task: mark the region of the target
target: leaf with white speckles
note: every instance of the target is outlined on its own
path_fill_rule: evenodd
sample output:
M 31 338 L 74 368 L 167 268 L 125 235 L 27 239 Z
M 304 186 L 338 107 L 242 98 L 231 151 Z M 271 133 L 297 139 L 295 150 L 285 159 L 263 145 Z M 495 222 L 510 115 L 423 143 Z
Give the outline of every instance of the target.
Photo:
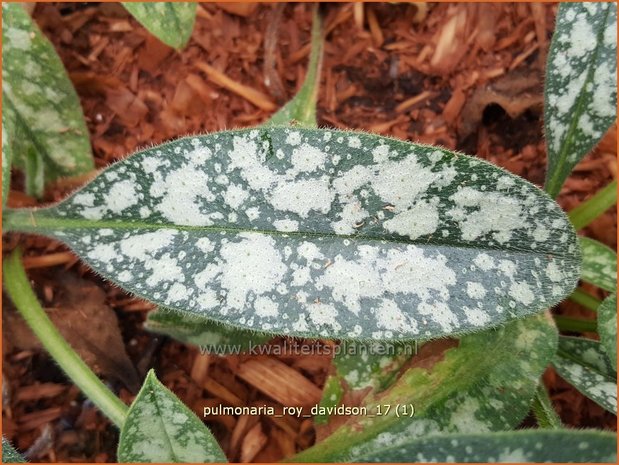
M 254 331 L 242 330 L 196 316 L 189 315 L 165 309 L 158 309 L 150 312 L 144 325 L 145 329 L 153 332 L 167 335 L 182 342 L 199 346 L 206 352 L 218 355 L 238 354 L 261 345 L 272 339 L 272 335 L 265 335 Z
M 580 274 L 579 248 L 576 233 L 561 208 L 537 187 L 486 162 L 433 147 L 418 145 L 369 134 L 319 129 L 263 127 L 181 139 L 137 153 L 109 167 L 90 183 L 56 206 L 33 210 L 6 210 L 3 228 L 50 235 L 66 243 L 97 272 L 125 289 L 163 307 L 203 317 L 243 329 L 296 336 L 366 340 L 427 339 L 482 330 L 539 312 L 562 300 L 574 287 Z
M 192 33 L 195 21 L 197 4 L 196 2 L 123 2 L 124 7 L 131 13 L 139 23 L 143 25 L 146 29 L 160 40 L 166 44 L 177 49 L 183 48 L 187 44 Z
M 330 408 L 338 406 L 342 400 L 344 394 L 344 390 L 342 386 L 340 376 L 334 375 L 330 375 L 325 382 L 323 389 L 321 400 L 320 399 L 318 414 L 313 417 L 315 425 L 323 425 L 328 423 L 331 417 L 328 413 Z
M 212 434 L 199 418 L 180 401 L 175 395 L 159 382 L 151 370 L 147 376 L 141 389 L 128 411 L 127 418 L 121 429 L 117 455 L 120 462 L 127 463 L 200 463 L 227 462 L 225 455 Z
M 616 40 L 617 6 L 615 2 L 584 3 L 560 3 L 555 30 L 548 57 L 545 85 L 545 128 L 548 156 L 548 165 L 546 177 L 546 189 L 552 197 L 556 197 L 573 167 L 593 148 L 616 118 L 617 94 L 617 44 Z
M 612 292 L 616 290 L 617 274 L 617 255 L 614 250 L 595 240 L 585 237 L 580 238 L 582 254 L 582 274 L 581 279 L 586 282 L 593 284 L 601 288 Z
M 16 451 L 8 440 L 2 436 L 2 463 L 25 463 L 26 461 L 21 455 L 20 453 Z
M 439 433 L 473 433 L 508 430 L 517 426 L 529 412 L 531 401 L 535 394 L 539 378 L 556 352 L 557 332 L 553 323 L 543 314 L 513 322 L 499 329 L 466 336 L 462 338 L 458 347 L 451 347 L 439 355 L 433 349 L 429 352 L 435 363 L 428 368 L 428 359 L 417 361 L 413 358 L 412 367 L 403 373 L 393 385 L 383 392 L 365 397 L 362 405 L 368 406 L 370 414 L 376 412 L 376 404 L 393 406 L 389 414 L 380 416 L 354 416 L 324 440 L 294 457 L 294 461 L 309 462 L 356 461 L 367 454 L 388 446 L 396 447 L 413 439 Z M 416 408 L 413 418 L 396 416 L 394 406 L 411 404 Z
M 616 372 L 617 366 L 617 294 L 615 293 L 605 299 L 598 309 L 598 332 L 600 336 L 601 343 L 607 354 L 610 362 Z
M 559 375 L 571 384 L 583 394 L 610 412 L 617 413 L 617 373 L 599 342 L 588 339 L 560 336 L 559 349 L 553 363 Z
M 558 431 L 538 430 L 520 430 L 518 431 L 477 434 L 460 434 L 438 435 L 412 440 L 397 446 L 388 445 L 357 458 L 356 462 L 412 462 L 417 463 L 434 462 L 484 463 L 595 462 L 605 462 L 616 463 L 616 449 L 617 439 L 615 433 L 597 430 L 562 430 Z
M 78 175 L 94 169 L 94 163 L 91 151 L 88 130 L 85 123 L 78 97 L 58 55 L 53 46 L 33 22 L 21 5 L 3 3 L 2 51 L 3 105 L 14 112 L 15 124 L 27 140 L 29 148 L 14 154 L 15 162 L 26 155 L 26 150 L 34 150 L 36 159 L 44 163 L 44 176 L 47 181 L 63 176 Z M 43 175 L 35 169 L 35 173 L 27 172 L 28 177 L 39 180 L 34 194 L 41 195 Z M 28 162 L 24 161 L 21 166 L 28 168 Z

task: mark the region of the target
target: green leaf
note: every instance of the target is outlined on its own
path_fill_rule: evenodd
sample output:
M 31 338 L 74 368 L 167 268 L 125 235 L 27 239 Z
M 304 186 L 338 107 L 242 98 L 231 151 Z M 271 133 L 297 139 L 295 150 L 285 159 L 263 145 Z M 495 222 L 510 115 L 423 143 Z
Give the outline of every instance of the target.
M 15 114 L 11 109 L 5 106 L 2 112 L 2 207 L 6 206 L 10 186 L 11 170 L 14 148 L 16 131 L 15 122 Z
M 2 437 L 2 463 L 25 463 L 26 461 L 21 455 L 20 453 L 15 450 L 11 444 L 6 438 Z
M 616 433 L 595 430 L 554 430 L 521 430 L 517 431 L 477 434 L 460 434 L 438 435 L 420 439 L 414 439 L 402 445 L 394 446 L 386 440 L 383 447 L 355 459 L 358 462 L 449 462 L 472 463 L 579 462 L 605 462 L 616 463 Z
M 328 408 L 337 407 L 340 403 L 344 394 L 344 390 L 341 384 L 341 377 L 336 375 L 330 375 L 325 382 L 321 399 L 319 405 L 320 408 L 317 415 L 313 417 L 315 425 L 320 425 L 327 424 L 331 417 L 328 412 Z
M 20 4 L 3 3 L 2 53 L 3 99 L 4 111 L 8 109 L 14 113 L 19 138 L 20 152 L 14 154 L 15 162 L 24 156 L 28 159 L 22 165 L 29 169 L 26 165 L 36 158 L 38 164 L 34 174 L 27 171 L 28 176 L 42 180 L 41 170 L 45 169 L 45 179 L 49 180 L 57 177 L 82 174 L 95 168 L 91 151 L 88 130 L 85 123 L 78 97 L 60 59 L 53 46 L 37 27 Z M 25 155 L 25 151 L 33 151 L 34 155 Z
M 550 398 L 544 385 L 541 381 L 532 404 L 532 410 L 537 421 L 538 427 L 546 429 L 561 429 L 563 426 L 560 418 L 553 406 Z
M 615 293 L 605 299 L 600 306 L 598 312 L 598 333 L 599 333 L 602 346 L 606 352 L 613 368 L 616 372 L 617 366 L 617 294 Z
M 316 107 L 320 81 L 320 73 L 322 61 L 322 57 L 323 43 L 321 19 L 316 5 L 314 12 L 313 18 L 311 40 L 312 45 L 308 67 L 308 71 L 302 86 L 297 94 L 270 118 L 266 124 L 271 126 L 284 125 L 292 123 L 297 123 L 302 126 L 311 127 L 317 127 L 316 112 Z
M 152 369 L 148 374 L 141 389 L 130 408 L 124 425 L 121 429 L 117 456 L 120 462 L 127 463 L 200 463 L 227 462 L 225 455 L 211 433 L 198 417 L 181 402 L 174 394 L 158 381 Z
M 581 237 L 580 241 L 582 253 L 582 274 L 581 279 L 586 282 L 593 284 L 601 288 L 611 292 L 616 291 L 617 273 L 617 255 L 615 251 L 603 244 L 595 240 L 585 237 Z
M 183 314 L 165 309 L 159 309 L 149 312 L 144 326 L 146 330 L 167 335 L 182 342 L 198 346 L 206 352 L 218 355 L 239 354 L 268 342 L 273 336 L 259 333 L 254 331 L 242 330 L 194 315 Z
M 617 414 L 617 375 L 615 370 L 599 342 L 587 339 L 561 336 L 559 342 L 559 349 L 553 363 L 559 375 L 575 387 L 580 392 L 607 410 Z
M 545 90 L 545 128 L 548 156 L 548 166 L 546 178 L 546 190 L 552 197 L 556 197 L 573 167 L 593 148 L 616 118 L 617 94 L 616 67 L 617 47 L 616 37 L 617 7 L 614 2 L 587 3 L 560 3 L 555 30 L 550 49 L 546 71 Z
M 343 341 L 338 347 L 333 362 L 334 374 L 327 379 L 321 400 L 320 407 L 333 407 L 338 405 L 345 391 L 352 393 L 354 398 L 359 397 L 360 390 L 366 395 L 372 392 L 380 392 L 392 384 L 403 365 L 417 352 L 416 342 L 410 343 L 358 342 Z M 317 424 L 327 423 L 329 417 L 323 415 L 318 417 Z
M 504 327 L 462 337 L 459 347 L 452 347 L 441 354 L 433 353 L 434 360 L 439 360 L 428 368 L 428 360 L 413 361 L 412 367 L 403 373 L 393 385 L 384 391 L 365 398 L 362 405 L 367 406 L 369 410 L 367 415 L 354 416 L 324 440 L 294 457 L 295 462 L 356 461 L 373 451 L 383 449 L 386 443 L 395 447 L 410 440 L 438 433 L 474 433 L 514 429 L 528 413 L 540 377 L 556 351 L 557 330 L 546 315 L 538 315 L 510 323 Z M 404 415 L 400 407 L 400 416 L 396 415 L 396 406 L 411 406 L 415 406 L 413 418 Z M 377 405 L 391 406 L 388 414 L 370 416 L 377 413 Z
M 176 49 L 182 49 L 190 39 L 195 22 L 197 2 L 123 2 L 124 7 L 133 15 L 135 19 L 147 29 L 151 33 L 164 43 Z
M 579 245 L 574 230 L 560 207 L 542 191 L 522 179 L 485 162 L 434 147 L 417 145 L 369 134 L 317 129 L 287 128 L 257 128 L 186 138 L 148 149 L 115 164 L 57 206 L 33 210 L 6 210 L 3 228 L 49 235 L 66 243 L 96 271 L 123 288 L 161 306 L 244 329 L 297 336 L 376 340 L 423 339 L 471 332 L 530 315 L 553 305 L 572 292 L 580 273 Z

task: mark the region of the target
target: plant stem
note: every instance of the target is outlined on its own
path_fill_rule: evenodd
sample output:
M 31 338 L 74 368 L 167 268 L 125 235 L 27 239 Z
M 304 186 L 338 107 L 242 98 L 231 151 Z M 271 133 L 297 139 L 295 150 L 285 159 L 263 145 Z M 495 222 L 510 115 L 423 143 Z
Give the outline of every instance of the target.
M 587 226 L 605 211 L 617 203 L 617 181 L 615 180 L 600 190 L 592 197 L 570 211 L 568 215 L 575 229 L 579 230 Z
M 577 288 L 568 298 L 574 302 L 588 309 L 593 311 L 597 311 L 601 301 L 596 298 L 592 296 L 581 288 Z
M 571 318 L 558 315 L 553 315 L 554 319 L 557 326 L 559 330 L 563 331 L 576 332 L 597 332 L 597 324 L 595 320 L 588 320 Z
M 21 251 L 17 248 L 5 261 L 3 267 L 5 289 L 19 312 L 45 348 L 67 375 L 98 408 L 118 427 L 122 427 L 126 417 L 128 409 L 126 405 L 108 389 L 105 385 L 90 369 L 62 336 L 47 315 L 39 303 L 31 287 L 21 260 Z
M 539 427 L 545 429 L 559 429 L 563 428 L 561 420 L 554 408 L 543 383 L 541 381 L 538 387 L 531 407 L 537 421 Z

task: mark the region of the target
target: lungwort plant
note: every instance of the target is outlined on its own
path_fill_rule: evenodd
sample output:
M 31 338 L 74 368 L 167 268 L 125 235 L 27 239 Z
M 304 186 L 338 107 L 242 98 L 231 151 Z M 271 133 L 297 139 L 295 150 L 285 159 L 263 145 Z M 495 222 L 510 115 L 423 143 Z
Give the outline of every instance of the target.
M 360 394 L 373 415 L 351 418 L 313 446 L 290 459 L 296 461 L 616 461 L 616 437 L 611 432 L 569 430 L 561 424 L 539 379 L 551 362 L 560 374 L 603 407 L 616 413 L 616 295 L 602 303 L 575 285 L 582 279 L 612 293 L 616 291 L 616 252 L 575 232 L 616 201 L 615 184 L 567 216 L 553 199 L 576 163 L 597 143 L 616 116 L 616 5 L 612 3 L 561 4 L 549 56 L 545 90 L 545 119 L 549 161 L 546 192 L 521 178 L 481 160 L 447 150 L 364 133 L 316 128 L 315 109 L 322 41 L 319 20 L 315 17 L 308 75 L 299 94 L 263 126 L 178 139 L 139 152 L 111 166 L 62 202 L 45 208 L 3 210 L 3 231 L 39 234 L 62 241 L 100 275 L 129 292 L 160 306 L 148 317 L 147 328 L 192 343 L 267 341 L 272 335 L 343 340 L 348 344 L 426 344 L 430 350 L 435 339 L 458 338 L 433 364 L 409 362 L 410 355 L 337 355 L 320 406 L 338 406 L 346 394 Z M 15 305 L 60 367 L 121 431 L 117 459 L 128 462 L 224 462 L 225 456 L 206 426 L 150 373 L 129 409 L 84 364 L 57 331 L 36 300 L 16 250 L 4 263 L 5 288 Z M 52 61 L 49 46 L 18 6 L 4 5 L 3 193 L 7 186 L 10 160 L 28 161 L 31 151 L 49 159 L 58 171 L 92 163 L 86 143 L 58 147 L 75 135 L 86 136 L 80 117 L 66 116 L 76 127 L 67 133 L 56 118 L 59 105 L 34 112 L 22 75 L 42 52 Z M 559 336 L 548 310 L 568 296 L 599 313 L 599 341 Z M 53 94 L 63 72 L 56 58 L 31 84 L 35 93 Z M 557 318 L 558 327 L 574 331 L 596 331 L 584 322 Z M 532 408 L 540 428 L 515 430 Z M 316 417 L 316 424 L 331 423 L 329 413 Z M 396 406 L 412 406 L 406 416 Z

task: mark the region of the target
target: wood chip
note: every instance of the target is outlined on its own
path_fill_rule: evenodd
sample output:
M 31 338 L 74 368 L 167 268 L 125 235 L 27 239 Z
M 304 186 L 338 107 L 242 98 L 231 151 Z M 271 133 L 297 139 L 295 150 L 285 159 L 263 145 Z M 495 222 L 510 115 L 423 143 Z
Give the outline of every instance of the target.
M 320 389 L 300 373 L 278 360 L 270 357 L 262 357 L 251 359 L 239 365 L 237 375 L 242 379 L 275 400 L 286 406 L 306 406 L 318 403 L 322 394 Z
M 257 423 L 253 428 L 249 430 L 242 443 L 241 450 L 240 461 L 243 463 L 251 462 L 252 460 L 266 444 L 268 440 L 267 436 L 263 433 L 261 424 Z

